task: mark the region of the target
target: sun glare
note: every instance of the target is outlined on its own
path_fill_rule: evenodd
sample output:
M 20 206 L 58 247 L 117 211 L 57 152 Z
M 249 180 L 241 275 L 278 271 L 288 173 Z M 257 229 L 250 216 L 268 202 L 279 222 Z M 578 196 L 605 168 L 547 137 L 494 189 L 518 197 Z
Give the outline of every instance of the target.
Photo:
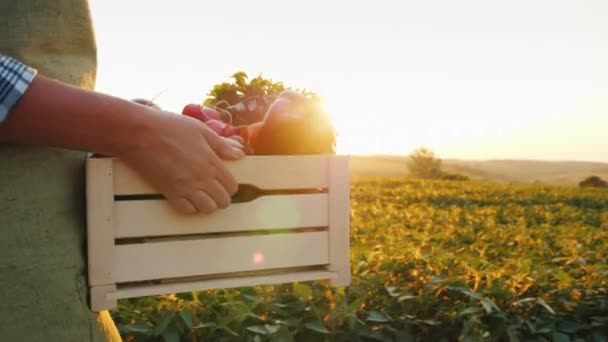
M 354 133 L 352 127 L 349 127 L 348 112 L 348 103 L 341 103 L 337 97 L 327 96 L 323 104 L 324 109 L 329 115 L 333 123 L 337 133 L 336 144 L 336 154 L 354 154 L 354 147 L 351 142 Z M 350 122 L 354 121 L 351 118 Z
M 126 98 L 154 96 L 167 89 L 158 99 L 163 108 L 179 112 L 186 103 L 198 102 L 213 85 L 240 70 L 253 77 L 257 73 L 288 85 L 316 91 L 326 100 L 325 106 L 337 130 L 337 154 L 403 154 L 423 145 L 445 158 L 597 160 L 608 161 L 608 141 L 605 137 L 608 77 L 606 38 L 605 2 L 593 4 L 568 3 L 559 5 L 547 0 L 530 4 L 499 6 L 502 10 L 488 11 L 491 6 L 437 5 L 419 1 L 392 1 L 376 7 L 373 3 L 359 2 L 344 15 L 342 6 L 327 4 L 317 13 L 309 2 L 300 6 L 307 15 L 285 16 L 293 10 L 282 2 L 266 6 L 250 1 L 178 1 L 179 5 L 150 1 L 91 0 L 99 52 L 97 90 Z M 202 22 L 199 13 L 213 13 L 217 11 L 225 14 L 206 16 Z M 225 26 L 225 16 L 230 16 L 234 25 Z M 188 71 L 176 72 L 167 63 Z M 149 54 L 150 45 L 159 48 Z M 602 100 L 588 106 L 596 97 Z M 166 25 L 157 25 L 160 17 Z
M 370 154 L 401 154 L 408 150 L 408 145 L 412 140 L 410 134 L 403 134 L 404 118 L 397 115 L 391 115 L 393 110 L 390 105 L 379 101 L 375 103 L 373 97 L 361 98 L 355 98 L 351 95 L 338 91 L 324 93 L 324 107 L 331 117 L 337 132 L 337 140 L 336 149 L 338 154 L 355 154 L 359 155 Z

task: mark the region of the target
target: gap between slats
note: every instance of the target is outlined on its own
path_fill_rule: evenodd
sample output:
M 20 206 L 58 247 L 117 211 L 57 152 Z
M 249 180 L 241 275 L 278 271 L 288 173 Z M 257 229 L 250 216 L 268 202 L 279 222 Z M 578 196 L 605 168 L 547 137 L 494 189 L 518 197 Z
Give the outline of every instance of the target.
M 149 243 L 153 243 L 173 241 L 201 240 L 206 239 L 222 239 L 230 237 L 266 235 L 279 234 L 294 234 L 312 232 L 328 231 L 328 227 L 307 227 L 303 228 L 281 229 L 266 229 L 252 230 L 238 231 L 218 232 L 199 234 L 156 236 L 144 237 L 138 237 L 115 239 L 115 245 L 123 245 Z
M 231 278 L 231 279 L 255 277 L 300 273 L 309 272 L 331 272 L 327 270 L 327 265 L 314 265 L 316 266 L 293 267 L 289 267 L 248 271 L 234 272 L 192 276 L 156 279 L 141 281 L 137 281 L 118 283 L 116 284 L 118 289 L 125 289 L 149 285 L 172 284 L 207 281 L 225 279 Z
M 200 291 L 210 289 L 229 288 L 275 284 L 308 281 L 330 280 L 336 277 L 335 272 L 328 271 L 321 268 L 316 269 L 312 268 L 306 269 L 282 269 L 278 271 L 261 273 L 262 272 L 249 273 L 245 275 L 233 274 L 227 274 L 223 277 L 207 278 L 209 277 L 175 279 L 165 283 L 158 282 L 119 284 L 117 290 L 108 294 L 109 300 L 147 296 L 162 295 L 174 293 L 181 293 L 193 291 Z
M 315 194 L 328 193 L 328 188 L 304 189 L 277 189 L 271 190 L 252 188 L 254 187 L 247 184 L 241 184 L 238 191 L 231 197 L 231 203 L 245 203 L 254 201 L 265 196 L 287 195 L 308 194 Z M 166 200 L 166 197 L 161 194 L 142 194 L 130 195 L 125 194 L 121 195 L 114 195 L 114 201 L 127 201 L 150 200 Z

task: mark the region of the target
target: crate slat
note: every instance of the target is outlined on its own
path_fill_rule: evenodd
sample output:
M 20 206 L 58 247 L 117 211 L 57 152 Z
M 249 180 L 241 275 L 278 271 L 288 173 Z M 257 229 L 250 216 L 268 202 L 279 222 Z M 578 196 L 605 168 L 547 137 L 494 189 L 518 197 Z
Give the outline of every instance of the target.
M 117 238 L 123 238 L 180 235 L 255 230 L 265 230 L 310 227 L 328 227 L 328 194 L 304 194 L 302 195 L 277 195 L 260 197 L 250 202 L 240 203 L 235 203 L 224 209 L 215 212 L 211 215 L 182 215 L 172 209 L 165 200 L 153 200 L 119 201 L 114 202 L 114 220 Z
M 286 234 L 259 235 L 162 242 L 120 245 L 115 246 L 116 254 L 114 269 L 114 279 L 117 283 L 212 274 L 249 271 L 277 268 L 298 267 L 329 264 L 328 248 L 328 231 L 323 231 Z
M 265 190 L 286 189 L 303 189 L 326 188 L 328 184 L 327 168 L 329 156 L 323 155 L 313 155 L 309 156 L 283 156 L 279 158 L 271 156 L 250 156 L 238 161 L 225 161 L 226 166 L 240 184 L 249 184 Z M 158 192 L 147 183 L 135 172 L 118 159 L 114 159 L 114 195 L 134 195 L 157 194 Z
M 339 156 L 330 160 L 329 175 L 330 180 L 329 207 L 332 209 L 329 211 L 330 257 L 331 262 L 329 269 L 337 273 L 337 277 L 332 280 L 332 285 L 337 286 L 345 286 L 351 282 L 350 259 L 349 223 L 350 219 L 349 200 L 349 180 L 348 157 Z
M 113 195 L 112 180 L 114 175 L 112 168 L 112 161 L 108 159 L 104 159 L 94 163 L 85 163 L 85 169 L 87 180 L 86 187 L 87 227 L 87 244 L 89 265 L 88 272 L 88 280 L 91 285 L 110 285 L 114 283 L 112 271 L 114 254 L 114 241 L 113 210 L 112 205 L 114 197 Z
M 117 158 L 87 159 L 87 225 L 89 298 L 92 311 L 115 309 L 118 299 L 210 289 L 260 285 L 315 280 L 328 280 L 334 287 L 350 284 L 349 243 L 349 205 L 348 156 L 316 155 L 311 156 L 249 156 L 237 161 L 224 161 L 240 185 L 251 185 L 263 190 L 280 190 L 273 192 L 262 192 L 260 197 L 248 202 L 234 203 L 227 208 L 208 215 L 182 215 L 173 210 L 161 196 L 144 196 L 160 194 Z M 283 190 L 308 190 L 321 188 L 326 191 L 300 191 L 291 193 Z

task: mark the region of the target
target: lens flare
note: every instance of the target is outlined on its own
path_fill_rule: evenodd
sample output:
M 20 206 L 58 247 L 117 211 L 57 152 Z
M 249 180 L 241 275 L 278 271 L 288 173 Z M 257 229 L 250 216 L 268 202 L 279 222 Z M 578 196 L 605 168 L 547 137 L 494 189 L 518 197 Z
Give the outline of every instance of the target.
M 281 222 L 285 222 L 290 226 L 298 226 L 301 220 L 301 214 L 298 209 L 289 198 L 276 196 L 269 196 L 268 200 L 263 203 L 265 204 L 259 207 L 256 213 L 256 220 L 263 226 L 268 226 L 273 225 L 273 222 L 279 219 Z
M 264 261 L 264 254 L 261 252 L 255 252 L 254 254 L 253 252 L 252 260 L 254 265 L 259 265 L 263 263 Z

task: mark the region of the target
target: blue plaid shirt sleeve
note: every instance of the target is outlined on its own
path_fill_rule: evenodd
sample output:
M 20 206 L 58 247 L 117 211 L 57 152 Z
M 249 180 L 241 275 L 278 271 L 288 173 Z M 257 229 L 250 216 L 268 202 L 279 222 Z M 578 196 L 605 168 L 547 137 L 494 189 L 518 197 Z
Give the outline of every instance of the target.
M 31 83 L 38 71 L 14 58 L 1 54 L 0 55 L 0 125 L 8 117 L 11 111 L 21 98 Z

